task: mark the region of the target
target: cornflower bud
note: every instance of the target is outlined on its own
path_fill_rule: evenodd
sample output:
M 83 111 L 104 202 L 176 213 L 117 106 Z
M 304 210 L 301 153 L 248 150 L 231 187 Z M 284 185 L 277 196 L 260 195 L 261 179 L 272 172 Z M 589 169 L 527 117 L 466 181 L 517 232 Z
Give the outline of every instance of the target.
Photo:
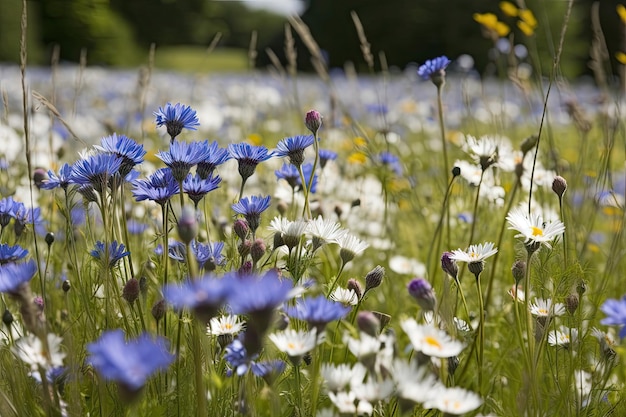
M 251 245 L 250 250 L 250 254 L 252 258 L 253 261 L 256 262 L 265 254 L 266 250 L 266 246 L 263 240 L 261 239 L 256 239 Z
M 140 291 L 140 285 L 137 279 L 133 277 L 127 281 L 123 288 L 122 297 L 131 305 L 136 301 L 139 295 Z
M 518 283 L 525 277 L 526 271 L 526 262 L 521 260 L 518 260 L 514 262 L 514 263 L 511 270 L 513 276 L 516 284 L 520 284 Z
M 165 299 L 161 299 L 154 304 L 151 310 L 151 313 L 157 323 L 163 318 L 166 312 L 166 303 Z
M 416 278 L 411 280 L 407 287 L 409 294 L 416 300 L 418 304 L 423 310 L 428 311 L 434 311 L 436 304 L 436 297 L 433 289 L 429 282 L 422 278 Z
M 306 113 L 305 118 L 305 125 L 315 136 L 322 125 L 322 117 L 320 113 L 315 110 L 311 110 Z
M 378 265 L 366 275 L 365 280 L 365 292 L 380 286 L 383 280 L 385 273 L 385 269 L 379 265 Z
M 441 266 L 444 272 L 454 279 L 456 280 L 458 276 L 458 267 L 455 260 L 451 258 L 452 252 L 444 252 L 441 257 Z
M 239 219 L 235 221 L 233 225 L 233 229 L 239 238 L 243 241 L 245 240 L 249 232 L 249 227 L 247 223 L 244 219 Z
M 380 330 L 380 321 L 372 312 L 368 311 L 362 311 L 357 314 L 356 322 L 359 329 L 370 336 L 377 337 Z
M 188 206 L 183 207 L 181 215 L 178 222 L 178 233 L 180 238 L 183 243 L 188 244 L 197 236 L 199 228 L 194 209 Z
M 567 184 L 566 180 L 562 177 L 560 176 L 556 176 L 553 181 L 552 186 L 552 190 L 556 193 L 559 198 L 560 199 L 561 199 L 567 188 Z
M 347 289 L 349 290 L 353 290 L 357 296 L 358 301 L 362 298 L 363 294 L 363 290 L 362 286 L 360 282 L 353 278 L 352 278 L 348 280 L 347 285 Z

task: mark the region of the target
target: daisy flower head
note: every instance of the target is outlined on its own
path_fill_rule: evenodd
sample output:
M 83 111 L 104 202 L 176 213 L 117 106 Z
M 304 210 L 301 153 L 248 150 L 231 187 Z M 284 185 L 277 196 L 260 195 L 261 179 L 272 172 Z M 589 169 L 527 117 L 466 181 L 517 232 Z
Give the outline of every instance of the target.
M 440 56 L 433 59 L 428 60 L 418 68 L 417 73 L 419 77 L 426 81 L 431 80 L 437 87 L 441 87 L 445 81 L 445 70 L 451 62 L 446 56 Z
M 153 113 L 156 118 L 156 126 L 159 127 L 165 125 L 172 142 L 182 131 L 182 129 L 195 130 L 200 124 L 195 110 L 194 110 L 189 106 L 178 103 L 174 105 L 168 102 L 164 107 L 159 107 L 158 111 Z
M 566 311 L 564 303 L 553 303 L 552 299 L 535 298 L 534 302 L 530 304 L 529 308 L 532 315 L 543 318 L 554 317 L 562 316 Z
M 369 247 L 368 243 L 361 240 L 357 237 L 348 233 L 344 233 L 339 240 L 340 252 L 340 257 L 344 265 L 351 261 L 354 257 L 362 252 Z
M 552 346 L 569 347 L 571 344 L 576 342 L 578 338 L 578 330 L 574 328 L 569 328 L 564 326 L 560 326 L 559 329 L 555 329 L 549 332 L 548 337 L 548 343 Z
M 446 415 L 463 415 L 477 409 L 483 402 L 479 395 L 470 391 L 457 387 L 447 388 L 449 387 L 441 386 L 437 389 L 432 391 L 432 395 L 428 400 L 424 402 L 423 407 L 427 409 L 431 408 L 440 410 Z
M 277 145 L 274 155 L 281 157 L 288 157 L 291 164 L 296 167 L 300 167 L 304 161 L 304 153 L 305 149 L 313 144 L 315 140 L 314 135 L 296 135 L 298 136 L 289 137 L 282 139 Z
M 608 316 L 601 320 L 601 324 L 608 325 L 616 325 L 621 327 L 619 334 L 620 338 L 626 338 L 626 295 L 619 300 L 615 299 L 610 299 L 604 302 L 600 309 Z
M 329 219 L 325 219 L 319 216 L 317 218 L 309 222 L 308 233 L 311 237 L 314 250 L 328 243 L 338 243 L 342 237 L 346 232 L 339 223 Z
M 216 317 L 212 318 L 207 326 L 207 334 L 211 336 L 230 335 L 235 335 L 242 331 L 245 327 L 245 323 L 240 320 L 239 316 L 235 315 L 222 315 L 224 316 Z
M 472 156 L 476 162 L 480 164 L 482 171 L 484 171 L 493 164 L 497 162 L 498 145 L 498 141 L 495 137 L 486 135 L 477 139 L 477 138 L 471 135 L 467 135 L 464 145 L 464 150 Z
M 40 338 L 32 334 L 29 334 L 17 340 L 12 348 L 17 357 L 30 366 L 33 371 L 38 371 L 40 367 L 47 370 L 63 366 L 63 360 L 66 354 L 60 350 L 62 341 L 61 337 L 50 332 L 47 336 L 47 345 L 43 344 Z
M 418 366 L 415 361 L 408 361 L 396 358 L 392 364 L 391 374 L 396 386 L 399 397 L 405 399 L 421 404 L 431 397 L 431 392 L 439 388 L 441 384 L 433 374 L 429 372 L 427 367 L 423 366 Z
M 340 287 L 337 287 L 330 296 L 331 299 L 340 303 L 346 306 L 353 306 L 358 304 L 359 297 L 356 292 L 352 289 L 348 289 Z
M 510 226 L 508 230 L 515 230 L 519 233 L 514 237 L 520 237 L 524 239 L 527 250 L 537 250 L 542 244 L 551 249 L 551 242 L 565 232 L 565 226 L 561 221 L 557 220 L 546 223 L 541 215 L 529 215 L 522 207 L 517 207 L 507 214 L 506 218 Z
M 304 355 L 314 349 L 322 339 L 317 337 L 317 331 L 315 328 L 307 331 L 301 330 L 288 329 L 282 332 L 269 334 L 269 339 L 272 341 L 279 351 L 287 354 L 294 365 L 298 365 Z
M 428 356 L 443 358 L 447 358 L 456 356 L 464 349 L 464 344 L 453 339 L 444 331 L 437 328 L 432 325 L 420 325 L 413 318 L 402 321 L 401 327 L 408 336 L 410 340 L 414 350 L 419 351 Z
M 494 243 L 489 242 L 476 245 L 472 245 L 465 251 L 461 250 L 460 248 L 452 251 L 452 255 L 449 256 L 450 259 L 455 261 L 468 263 L 468 268 L 477 278 L 483 270 L 485 259 L 497 253 L 498 249 L 494 247 Z

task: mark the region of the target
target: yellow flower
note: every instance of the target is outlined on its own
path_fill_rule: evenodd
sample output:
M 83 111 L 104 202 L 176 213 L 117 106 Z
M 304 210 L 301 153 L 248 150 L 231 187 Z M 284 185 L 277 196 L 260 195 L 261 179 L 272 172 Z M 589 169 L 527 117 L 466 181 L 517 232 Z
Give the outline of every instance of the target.
M 621 64 L 626 65 L 626 53 L 621 52 L 617 52 L 615 55 L 616 58 Z
M 502 1 L 498 4 L 503 13 L 508 16 L 512 17 L 516 17 L 518 14 L 518 8 L 512 3 L 508 1 Z
M 353 152 L 353 153 L 349 155 L 347 159 L 348 163 L 353 164 L 362 164 L 366 162 L 367 158 L 367 157 L 364 153 L 360 152 Z
M 496 33 L 500 37 L 506 36 L 510 30 L 509 26 L 502 22 L 498 21 L 496 15 L 492 13 L 487 13 L 483 14 L 475 13 L 473 16 L 474 20 L 489 30 Z
M 353 140 L 354 146 L 359 147 L 364 147 L 367 143 L 367 141 L 362 137 L 355 137 Z
M 530 28 L 535 29 L 537 26 L 537 21 L 532 11 L 528 9 L 524 9 L 519 11 L 519 16 L 522 21 L 527 24 Z
M 517 23 L 518 28 L 527 36 L 532 36 L 534 32 L 534 29 L 525 22 L 520 20 Z
M 618 5 L 617 5 L 616 9 L 619 16 L 623 24 L 626 25 L 626 6 L 625 6 L 622 4 Z
M 252 133 L 247 138 L 250 143 L 255 146 L 260 146 L 262 143 L 262 138 L 259 134 L 253 133 Z

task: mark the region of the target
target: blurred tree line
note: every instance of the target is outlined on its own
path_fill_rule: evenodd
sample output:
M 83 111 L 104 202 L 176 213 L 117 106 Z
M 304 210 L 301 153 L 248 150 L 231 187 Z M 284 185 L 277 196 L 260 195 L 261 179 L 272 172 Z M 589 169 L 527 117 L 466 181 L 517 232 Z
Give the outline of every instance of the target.
M 258 64 L 262 67 L 271 64 L 264 49 L 269 48 L 285 63 L 284 43 L 286 18 L 263 11 L 249 9 L 240 1 L 187 0 L 28 0 L 29 26 L 28 31 L 29 63 L 44 64 L 49 62 L 53 45 L 59 45 L 61 60 L 78 61 L 82 49 L 86 50 L 89 64 L 119 65 L 130 66 L 145 62 L 151 43 L 161 46 L 186 45 L 207 46 L 218 32 L 223 34 L 220 46 L 248 49 L 252 30 L 258 31 Z M 331 0 L 308 0 L 302 17 L 322 50 L 330 67 L 342 67 L 347 60 L 353 62 L 358 69 L 366 69 L 350 12 L 356 11 L 361 21 L 375 58 L 382 50 L 389 65 L 403 67 L 411 62 L 422 62 L 429 58 L 444 54 L 452 58 L 465 54 L 471 54 L 479 71 L 489 69 L 494 57 L 487 52 L 494 49 L 494 40 L 485 35 L 485 28 L 474 20 L 474 13 L 492 13 L 512 30 L 506 37 L 512 44 L 524 44 L 530 52 L 533 64 L 542 66 L 541 73 L 548 74 L 568 2 L 552 0 L 526 0 L 525 4 L 536 16 L 538 24 L 530 36 L 518 27 L 516 17 L 505 15 L 495 0 Z M 576 0 L 565 43 L 562 66 L 565 75 L 574 76 L 588 72 L 589 50 L 592 38 L 591 15 L 592 0 Z M 0 0 L 0 61 L 19 62 L 19 51 L 21 0 Z M 600 0 L 599 13 L 614 72 L 618 70 L 614 55 L 618 51 L 626 52 L 623 25 L 615 10 L 624 0 Z M 301 69 L 311 69 L 309 53 L 294 32 L 298 54 L 298 64 Z

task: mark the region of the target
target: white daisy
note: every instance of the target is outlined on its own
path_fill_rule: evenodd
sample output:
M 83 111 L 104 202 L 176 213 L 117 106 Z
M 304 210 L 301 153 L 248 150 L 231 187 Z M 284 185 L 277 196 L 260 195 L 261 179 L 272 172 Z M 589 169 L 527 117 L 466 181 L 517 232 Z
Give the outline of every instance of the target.
M 517 299 L 518 302 L 524 302 L 525 300 L 525 293 L 521 285 L 517 285 L 517 289 L 515 284 L 513 286 L 509 288 L 508 293 L 513 299 L 513 300 Z
M 318 343 L 322 341 L 322 337 L 318 340 L 316 328 L 310 331 L 288 329 L 282 332 L 269 334 L 269 338 L 276 346 L 280 351 L 286 353 L 291 358 L 300 358 L 315 348 Z
M 399 397 L 410 400 L 417 403 L 422 403 L 432 396 L 431 392 L 436 389 L 441 385 L 434 374 L 428 372 L 428 367 L 418 367 L 414 361 L 408 362 L 401 359 L 397 359 L 393 361 L 392 370 L 392 377 L 396 385 L 396 389 Z
M 355 339 L 350 337 L 349 333 L 345 333 L 343 338 L 343 342 L 347 345 L 350 352 L 359 359 L 370 357 L 377 354 L 381 348 L 381 341 L 377 338 L 369 335 L 365 333 L 361 332 L 359 339 Z
M 212 318 L 207 326 L 207 334 L 215 336 L 226 335 L 236 335 L 245 327 L 245 323 L 240 321 L 238 315 L 224 315 L 224 316 Z
M 345 305 L 345 306 L 350 305 L 354 305 L 358 304 L 358 297 L 355 291 L 351 289 L 341 288 L 343 287 L 337 287 L 329 297 L 333 300 L 339 302 Z
M 515 237 L 519 237 L 523 238 L 526 245 L 537 244 L 543 244 L 549 248 L 551 248 L 550 242 L 565 232 L 565 227 L 561 221 L 557 220 L 550 222 L 545 222 L 541 215 L 529 215 L 522 207 L 517 207 L 507 214 L 506 218 L 510 225 L 509 230 L 515 230 L 519 232 Z
M 465 251 L 461 250 L 460 248 L 452 251 L 451 259 L 462 262 L 472 263 L 476 263 L 484 261 L 487 258 L 497 253 L 498 249 L 494 247 L 494 243 L 490 242 L 487 242 L 476 245 L 472 245 Z
M 475 162 L 479 163 L 483 169 L 485 169 L 497 161 L 497 157 L 499 140 L 495 137 L 491 136 L 483 136 L 478 139 L 470 135 L 466 135 L 466 141 L 463 147 L 465 151 L 469 153 L 475 160 Z
M 424 402 L 423 408 L 432 408 L 440 410 L 445 414 L 460 415 L 468 413 L 478 408 L 483 402 L 479 395 L 458 387 L 449 388 L 442 386 L 440 388 L 432 392 L 431 398 Z
M 316 219 L 309 222 L 307 233 L 311 236 L 314 249 L 316 249 L 325 244 L 330 243 L 338 243 L 341 238 L 346 232 L 346 230 L 342 228 L 340 224 L 329 219 L 325 219 L 319 216 Z
M 357 399 L 361 401 L 366 401 L 370 403 L 374 403 L 388 398 L 394 392 L 394 382 L 390 379 L 386 379 L 379 381 L 370 377 L 367 382 L 355 383 L 351 385 L 352 392 L 354 392 Z
M 458 355 L 464 349 L 464 344 L 451 338 L 446 332 L 431 325 L 420 325 L 413 318 L 402 321 L 401 326 L 405 333 L 408 335 L 414 350 L 419 351 L 428 356 L 446 358 Z
M 339 364 L 339 365 L 323 363 L 320 371 L 322 376 L 325 381 L 327 389 L 332 392 L 337 392 L 349 385 L 352 378 L 352 370 L 349 364 Z
M 41 367 L 46 370 L 57 367 L 63 366 L 63 360 L 66 354 L 60 351 L 60 346 L 63 339 L 55 334 L 51 333 L 47 335 L 47 346 L 45 346 L 40 339 L 31 334 L 27 336 L 23 337 L 16 341 L 12 350 L 21 360 L 30 365 L 32 370 L 37 370 Z
M 534 298 L 535 300 L 529 307 L 531 314 L 535 316 L 541 317 L 560 316 L 564 314 L 566 309 L 563 303 L 553 303 L 551 299 Z
M 578 330 L 574 328 L 569 328 L 564 326 L 560 326 L 558 330 L 556 329 L 551 331 L 548 335 L 548 343 L 552 346 L 557 346 L 568 347 L 572 343 L 577 341 L 578 335 Z
M 367 401 L 357 401 L 356 395 L 352 392 L 347 392 L 343 391 L 336 394 L 331 392 L 328 394 L 331 401 L 337 408 L 340 414 L 353 415 L 371 415 L 373 411 L 373 406 Z
M 369 244 L 352 235 L 346 232 L 339 240 L 340 252 L 340 256 L 344 264 L 348 263 L 350 261 L 357 255 L 361 253 L 370 246 Z

